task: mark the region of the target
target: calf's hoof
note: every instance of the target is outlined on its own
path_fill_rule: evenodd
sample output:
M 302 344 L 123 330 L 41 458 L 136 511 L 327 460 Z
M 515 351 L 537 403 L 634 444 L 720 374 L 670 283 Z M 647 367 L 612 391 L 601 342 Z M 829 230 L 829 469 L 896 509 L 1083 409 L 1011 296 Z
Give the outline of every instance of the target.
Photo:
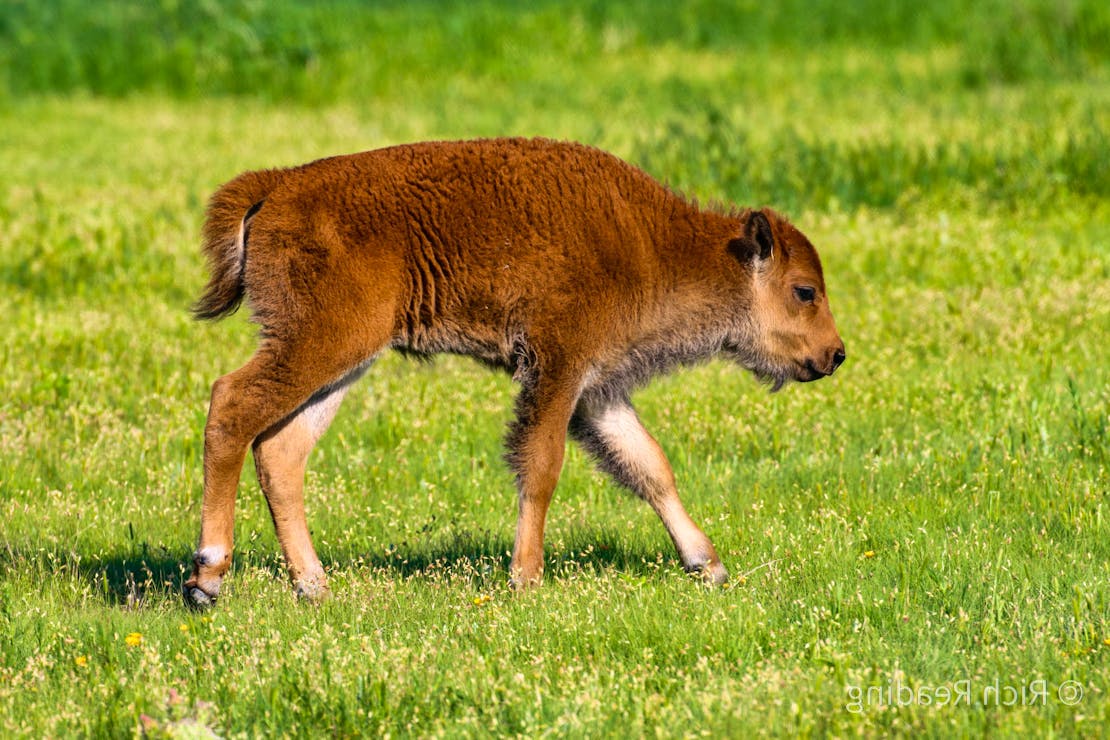
M 542 585 L 542 571 L 529 575 L 525 575 L 521 573 L 514 573 L 510 575 L 509 585 L 512 591 L 516 593 L 523 593 Z
M 230 549 L 218 546 L 210 546 L 199 549 L 194 553 L 192 573 L 182 586 L 185 603 L 191 608 L 205 609 L 214 605 L 219 594 L 222 581 L 230 566 L 231 560 Z
M 695 565 L 686 568 L 687 572 L 698 578 L 707 586 L 723 586 L 727 584 L 729 580 L 729 575 L 727 570 L 719 560 Z
M 326 578 L 322 576 L 312 578 L 295 580 L 293 585 L 295 595 L 299 601 L 313 604 L 319 604 L 327 600 L 330 596 L 330 590 L 327 584 Z
M 218 595 L 218 588 L 213 592 L 210 593 L 202 589 L 194 583 L 186 582 L 183 587 L 183 596 L 185 604 L 190 608 L 200 610 L 205 610 L 215 605 Z

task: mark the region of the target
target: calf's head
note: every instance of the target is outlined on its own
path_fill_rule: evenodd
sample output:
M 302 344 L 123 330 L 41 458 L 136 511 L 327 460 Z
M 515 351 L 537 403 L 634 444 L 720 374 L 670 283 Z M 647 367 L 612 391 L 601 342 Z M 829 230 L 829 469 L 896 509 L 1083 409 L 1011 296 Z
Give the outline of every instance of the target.
M 748 266 L 751 283 L 751 300 L 747 335 L 742 347 L 735 347 L 742 363 L 758 375 L 772 382 L 776 391 L 788 380 L 808 382 L 830 375 L 846 360 L 845 346 L 838 333 L 829 305 L 820 261 L 815 249 L 806 237 L 786 220 L 768 209 L 748 213 L 743 235 L 730 244 L 731 255 Z

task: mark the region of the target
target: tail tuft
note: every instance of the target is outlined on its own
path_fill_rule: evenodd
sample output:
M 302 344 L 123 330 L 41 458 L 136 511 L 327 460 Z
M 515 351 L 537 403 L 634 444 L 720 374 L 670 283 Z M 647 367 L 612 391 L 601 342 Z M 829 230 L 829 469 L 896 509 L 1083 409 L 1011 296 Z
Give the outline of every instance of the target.
M 263 205 L 267 196 L 280 184 L 283 174 L 279 169 L 244 173 L 222 186 L 212 197 L 208 206 L 203 233 L 203 252 L 206 256 L 210 278 L 201 297 L 192 305 L 192 313 L 196 319 L 216 320 L 236 312 L 245 294 L 244 273 L 246 262 L 246 244 L 251 221 Z

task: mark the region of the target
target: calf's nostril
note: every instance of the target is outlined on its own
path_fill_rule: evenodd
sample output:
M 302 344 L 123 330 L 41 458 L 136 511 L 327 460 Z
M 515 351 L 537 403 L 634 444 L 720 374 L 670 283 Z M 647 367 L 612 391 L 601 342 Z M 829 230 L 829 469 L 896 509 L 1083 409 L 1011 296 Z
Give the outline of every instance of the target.
M 843 350 L 839 349 L 834 352 L 832 360 L 832 369 L 834 370 L 840 366 L 844 362 L 846 358 L 846 354 Z

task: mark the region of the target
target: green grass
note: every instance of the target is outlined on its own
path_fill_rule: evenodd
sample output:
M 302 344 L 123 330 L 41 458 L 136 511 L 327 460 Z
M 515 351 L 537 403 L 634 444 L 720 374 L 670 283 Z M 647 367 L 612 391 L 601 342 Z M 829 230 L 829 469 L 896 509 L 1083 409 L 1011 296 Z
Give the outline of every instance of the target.
M 0 373 L 0 735 L 183 735 L 208 727 L 223 735 L 744 735 L 752 734 L 1105 735 L 1110 729 L 1110 166 L 1110 16 L 1099 3 L 937 4 L 912 9 L 884 4 L 674 5 L 540 4 L 527 12 L 492 4 L 350 4 L 12 3 L 0 7 Z M 214 326 L 191 322 L 186 309 L 204 282 L 198 232 L 207 195 L 236 172 L 411 140 L 501 134 L 550 135 L 604 146 L 699 199 L 781 206 L 819 247 L 849 361 L 833 379 L 771 395 L 735 367 L 716 362 L 659 380 L 634 397 L 643 418 L 671 457 L 688 507 L 714 541 L 735 578 L 729 589 L 708 591 L 685 577 L 661 526 L 646 506 L 613 487 L 572 447 L 549 518 L 546 585 L 520 597 L 505 586 L 516 504 L 499 445 L 512 408 L 513 384 L 465 360 L 447 357 L 427 366 L 386 357 L 355 388 L 311 460 L 307 489 L 310 522 L 335 595 L 318 609 L 296 603 L 286 583 L 268 513 L 248 464 L 238 498 L 236 562 L 219 607 L 202 617 L 183 609 L 177 591 L 199 527 L 202 431 L 210 382 L 251 355 L 255 329 L 241 316 Z M 916 697 L 967 681 L 974 704 L 884 706 L 876 691 L 909 687 Z M 1004 706 L 988 687 L 1046 685 L 1024 705 Z M 1056 693 L 1067 680 L 1081 684 L 1085 698 L 1070 707 Z M 853 706 L 851 688 L 872 688 L 872 701 Z

